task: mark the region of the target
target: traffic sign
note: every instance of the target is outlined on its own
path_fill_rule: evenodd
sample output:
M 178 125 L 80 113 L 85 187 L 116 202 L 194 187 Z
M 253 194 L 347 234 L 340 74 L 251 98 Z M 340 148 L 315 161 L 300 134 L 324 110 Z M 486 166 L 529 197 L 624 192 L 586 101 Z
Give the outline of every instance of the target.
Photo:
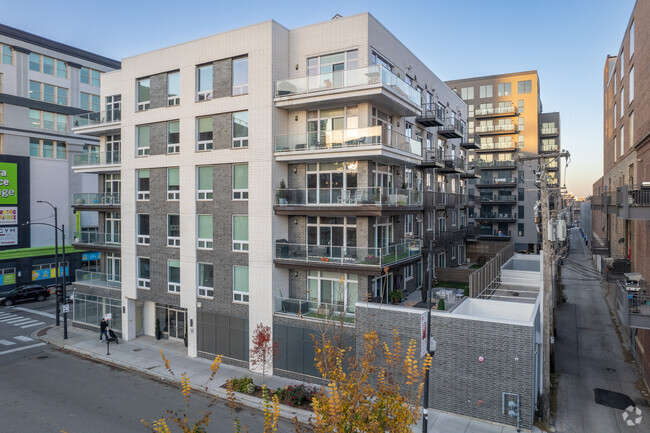
M 68 304 L 63 304 L 62 307 L 62 312 L 65 313 L 69 313 L 70 311 L 70 305 Z

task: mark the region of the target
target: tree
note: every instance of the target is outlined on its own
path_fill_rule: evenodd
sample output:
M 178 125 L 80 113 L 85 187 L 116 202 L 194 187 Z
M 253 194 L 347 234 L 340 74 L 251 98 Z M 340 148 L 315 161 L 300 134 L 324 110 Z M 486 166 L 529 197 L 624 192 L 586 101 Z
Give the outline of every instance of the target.
M 362 354 L 356 357 L 352 356 L 348 357 L 347 368 L 343 366 L 346 350 L 335 346 L 330 339 L 324 345 L 314 344 L 316 366 L 324 379 L 328 381 L 328 385 L 314 398 L 313 407 L 315 415 L 314 431 L 318 433 L 325 432 L 406 432 L 420 418 L 418 405 L 423 391 L 423 378 L 431 364 L 431 357 L 427 354 L 421 364 L 417 358 L 417 345 L 415 340 L 410 341 L 405 352 L 403 353 L 398 331 L 394 328 L 392 348 L 386 343 L 381 343 L 375 331 L 364 334 Z
M 272 368 L 275 361 L 279 355 L 279 346 L 277 342 L 272 341 L 271 327 L 259 323 L 254 331 L 252 341 L 252 347 L 250 351 L 250 362 L 252 367 L 257 367 L 261 368 L 263 375 L 263 385 L 265 382 L 265 374 L 267 370 Z

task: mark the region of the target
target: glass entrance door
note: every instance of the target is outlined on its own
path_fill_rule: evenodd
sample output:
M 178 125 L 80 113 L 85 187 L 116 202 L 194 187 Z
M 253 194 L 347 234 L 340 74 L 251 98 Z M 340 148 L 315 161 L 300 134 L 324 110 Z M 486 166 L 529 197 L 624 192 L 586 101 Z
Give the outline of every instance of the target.
M 169 323 L 169 337 L 177 339 L 183 339 L 185 334 L 185 312 L 183 311 L 172 309 L 170 308 L 168 313 Z

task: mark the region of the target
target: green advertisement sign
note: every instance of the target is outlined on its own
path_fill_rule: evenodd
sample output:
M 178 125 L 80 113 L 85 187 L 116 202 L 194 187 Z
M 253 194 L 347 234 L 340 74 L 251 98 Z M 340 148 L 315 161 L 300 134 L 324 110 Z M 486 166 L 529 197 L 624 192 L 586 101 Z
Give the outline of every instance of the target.
M 17 164 L 13 163 L 0 163 L 0 204 L 17 204 L 18 193 L 17 178 Z

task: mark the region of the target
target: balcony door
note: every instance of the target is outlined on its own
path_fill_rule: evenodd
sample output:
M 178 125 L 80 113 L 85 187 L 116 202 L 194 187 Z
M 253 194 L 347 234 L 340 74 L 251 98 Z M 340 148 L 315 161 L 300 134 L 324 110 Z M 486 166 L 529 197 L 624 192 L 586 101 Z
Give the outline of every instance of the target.
M 114 254 L 106 254 L 106 267 L 107 281 L 115 282 L 119 282 L 121 278 L 121 257 Z
M 307 195 L 309 204 L 327 204 L 346 203 L 348 197 L 355 193 L 357 186 L 357 172 L 358 164 L 355 160 L 351 162 L 343 162 L 321 163 L 308 164 L 307 169 Z
M 356 257 L 356 217 L 308 217 L 307 230 L 307 243 L 310 247 L 311 255 L 321 257 L 326 257 L 334 259 L 342 259 L 346 257 Z
M 121 136 L 121 135 L 106 136 L 106 164 L 116 164 L 120 163 Z
M 393 225 L 391 217 L 378 217 L 374 226 L 375 244 L 376 248 L 388 248 L 393 240 L 393 231 L 394 233 Z
M 358 106 L 351 106 L 346 107 L 308 111 L 307 116 L 307 120 L 308 144 L 310 148 L 319 147 L 331 148 L 342 147 L 345 145 L 345 140 L 348 132 L 352 138 L 358 138 Z
M 105 243 L 110 244 L 120 244 L 121 222 L 121 214 L 118 212 L 112 212 L 106 213 L 105 228 Z
M 382 139 L 380 144 L 383 144 L 388 146 L 392 146 L 392 127 L 393 117 L 378 109 L 374 107 L 372 109 L 371 126 L 377 126 L 381 128 L 381 135 Z
M 110 199 L 111 196 L 115 196 L 120 193 L 121 185 L 121 181 L 120 174 L 112 174 L 108 173 L 110 174 L 105 174 L 105 188 L 106 198 Z

